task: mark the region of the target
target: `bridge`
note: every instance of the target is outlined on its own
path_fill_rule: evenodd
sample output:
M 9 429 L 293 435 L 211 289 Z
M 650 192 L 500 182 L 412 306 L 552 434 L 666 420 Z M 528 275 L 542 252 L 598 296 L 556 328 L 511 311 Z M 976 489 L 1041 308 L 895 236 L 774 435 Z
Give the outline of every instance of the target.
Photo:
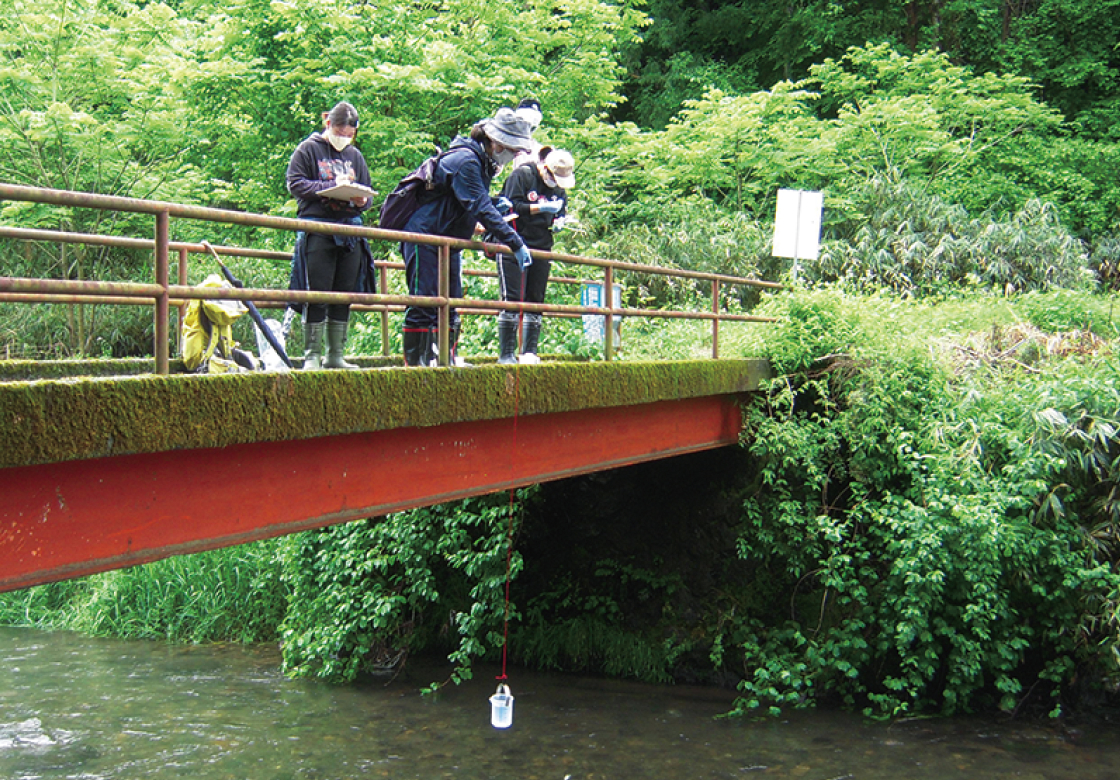
M 0 592 L 353 520 L 738 443 L 741 427 L 740 403 L 768 373 L 763 360 L 612 361 L 609 336 L 602 361 L 551 360 L 535 365 L 447 367 L 447 312 L 494 313 L 496 301 L 446 298 L 414 299 L 385 292 L 371 295 L 256 289 L 213 291 L 187 285 L 185 257 L 208 247 L 180 244 L 179 285 L 169 284 L 169 216 L 322 231 L 321 223 L 0 184 L 0 197 L 153 213 L 156 237 L 94 236 L 0 226 L 0 236 L 26 240 L 153 248 L 155 283 L 0 277 L 0 302 L 72 304 L 77 301 L 154 307 L 154 361 L 0 361 Z M 171 371 L 169 313 L 190 299 L 221 296 L 281 305 L 288 301 L 344 298 L 383 317 L 412 301 L 441 307 L 441 368 L 405 369 L 389 358 L 356 357 L 363 370 L 195 375 Z M 720 311 L 720 284 L 775 286 L 771 283 L 555 254 L 555 260 L 604 268 L 607 290 L 618 270 L 676 274 L 713 284 L 712 310 L 696 312 L 547 304 L 536 309 L 553 316 L 603 315 L 609 335 L 611 317 L 685 317 L 712 321 L 712 358 L 718 358 L 718 324 L 728 320 L 759 322 L 768 319 Z M 444 266 L 450 246 L 479 250 L 482 244 L 352 227 L 374 241 L 418 240 L 440 245 Z M 222 247 L 229 256 L 262 251 Z

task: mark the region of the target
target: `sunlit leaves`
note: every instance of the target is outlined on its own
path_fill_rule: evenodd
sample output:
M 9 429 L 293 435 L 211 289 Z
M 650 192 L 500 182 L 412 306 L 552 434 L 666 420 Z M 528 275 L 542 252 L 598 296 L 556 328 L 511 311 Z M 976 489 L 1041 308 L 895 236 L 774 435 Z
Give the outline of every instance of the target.
M 368 4 L 292 0 L 269 2 L 247 0 L 213 13 L 198 53 L 205 66 L 193 89 L 214 149 L 209 161 L 221 178 L 237 183 L 251 180 L 271 182 L 272 200 L 284 199 L 281 171 L 264 168 L 260 148 L 290 150 L 319 124 L 319 115 L 340 100 L 353 102 L 363 118 L 357 143 L 371 164 L 375 188 L 384 191 L 437 145 L 444 146 L 502 105 L 514 105 L 527 94 L 539 98 L 545 108 L 544 141 L 550 129 L 595 115 L 618 100 L 617 87 L 621 74 L 616 61 L 617 49 L 643 21 L 641 13 L 595 0 L 517 5 L 487 2 Z M 248 118 L 248 126 L 229 136 L 229 119 Z M 274 204 L 247 202 L 253 209 L 268 211 Z
M 166 6 L 152 4 L 140 9 L 123 3 L 110 6 L 95 2 L 52 2 L 31 4 L 17 1 L 15 12 L 0 20 L 0 82 L 4 98 L 0 103 L 0 175 L 6 180 L 42 186 L 145 197 L 187 191 L 189 183 L 178 169 L 184 149 L 189 145 L 185 108 L 176 89 L 177 76 L 185 70 L 185 61 L 171 44 L 180 32 L 178 20 Z

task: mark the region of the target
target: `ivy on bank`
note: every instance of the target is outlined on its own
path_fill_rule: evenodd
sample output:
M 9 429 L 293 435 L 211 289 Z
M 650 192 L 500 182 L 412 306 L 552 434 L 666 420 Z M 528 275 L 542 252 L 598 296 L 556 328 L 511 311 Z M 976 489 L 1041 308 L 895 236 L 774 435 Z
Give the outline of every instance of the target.
M 514 578 L 523 565 L 520 554 L 510 551 L 510 534 L 517 512 L 508 493 L 501 493 L 293 535 L 285 542 L 283 579 L 290 589 L 289 610 L 281 628 L 285 672 L 293 676 L 351 681 L 362 675 L 396 673 L 412 650 L 449 647 L 453 682 L 470 679 L 472 660 L 502 646 L 508 556 L 509 576 Z M 518 612 L 511 608 L 509 619 L 515 620 Z M 518 491 L 525 498 L 533 490 Z
M 1115 686 L 1120 674 L 1115 660 L 1120 641 L 1120 540 L 1116 486 L 1120 478 L 1120 371 L 1112 356 L 1087 354 L 1028 363 L 1011 359 L 955 371 L 934 353 L 880 353 L 844 310 L 844 296 L 820 293 L 795 295 L 786 303 L 787 327 L 796 334 L 819 334 L 814 344 L 776 338 L 776 359 L 798 372 L 773 383 L 766 397 L 748 411 L 746 443 L 760 466 L 754 491 L 745 500 L 739 555 L 758 565 L 793 609 L 786 614 L 752 615 L 749 635 L 736 644 L 748 673 L 739 685 L 738 713 L 808 703 L 831 696 L 881 717 L 932 711 L 948 714 L 998 707 L 1008 711 L 1044 704 L 1054 716 L 1089 688 Z M 832 342 L 842 324 L 851 338 L 843 355 Z

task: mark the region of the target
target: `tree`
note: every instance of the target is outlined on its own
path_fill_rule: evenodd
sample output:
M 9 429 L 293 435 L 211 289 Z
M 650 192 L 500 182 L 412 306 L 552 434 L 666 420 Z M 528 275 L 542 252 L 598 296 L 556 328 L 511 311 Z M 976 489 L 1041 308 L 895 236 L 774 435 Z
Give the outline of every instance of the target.
M 601 112 L 618 102 L 620 71 L 616 59 L 619 46 L 632 36 L 645 17 L 634 9 L 596 0 L 572 0 L 559 4 L 538 0 L 522 6 L 480 1 L 373 4 L 298 0 L 282 3 L 246 0 L 227 8 L 212 10 L 198 48 L 202 71 L 190 92 L 208 143 L 198 163 L 225 184 L 224 197 L 232 204 L 258 211 L 274 211 L 287 199 L 282 178 L 289 154 L 303 137 L 320 126 L 320 114 L 341 99 L 354 103 L 363 119 L 357 142 L 371 164 L 375 190 L 388 191 L 398 178 L 431 152 L 434 143 L 442 146 L 502 105 L 515 105 L 519 98 L 532 94 L 542 101 L 545 113 L 544 134 Z
M 18 184 L 144 198 L 192 200 L 200 181 L 182 162 L 189 145 L 187 116 L 177 86 L 188 65 L 172 44 L 180 30 L 178 18 L 165 6 L 91 0 L 48 0 L 38 3 L 13 0 L 13 11 L 0 16 L 0 179 Z M 26 266 L 30 275 L 72 279 L 102 278 L 108 263 L 125 262 L 125 274 L 150 280 L 150 256 L 75 245 L 38 245 L 18 262 L 11 258 L 8 273 Z M 134 233 L 151 236 L 151 218 L 90 210 L 53 208 L 29 203 L 7 203 L 0 212 L 5 221 L 19 225 L 94 233 Z M 95 334 L 96 307 L 52 308 L 46 321 L 31 320 L 20 326 L 21 337 L 56 344 L 71 354 L 91 351 Z M 131 319 L 120 339 L 133 347 L 145 342 L 143 319 Z

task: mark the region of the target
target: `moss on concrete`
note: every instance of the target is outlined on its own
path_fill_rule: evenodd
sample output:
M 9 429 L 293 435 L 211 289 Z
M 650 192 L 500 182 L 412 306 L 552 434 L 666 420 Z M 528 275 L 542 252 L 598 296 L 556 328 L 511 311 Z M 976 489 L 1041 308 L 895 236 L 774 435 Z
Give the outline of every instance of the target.
M 0 382 L 81 377 L 132 376 L 150 373 L 154 370 L 154 358 L 43 360 L 0 360 Z M 184 371 L 181 359 L 170 360 L 170 369 L 173 374 Z
M 710 395 L 735 394 L 755 389 L 768 368 L 762 360 L 723 360 L 717 361 L 543 364 L 527 367 L 489 365 L 463 369 L 411 369 L 241 374 L 220 376 L 172 375 L 0 382 L 0 468 L 94 457 L 315 437 L 487 419 L 634 404 Z

